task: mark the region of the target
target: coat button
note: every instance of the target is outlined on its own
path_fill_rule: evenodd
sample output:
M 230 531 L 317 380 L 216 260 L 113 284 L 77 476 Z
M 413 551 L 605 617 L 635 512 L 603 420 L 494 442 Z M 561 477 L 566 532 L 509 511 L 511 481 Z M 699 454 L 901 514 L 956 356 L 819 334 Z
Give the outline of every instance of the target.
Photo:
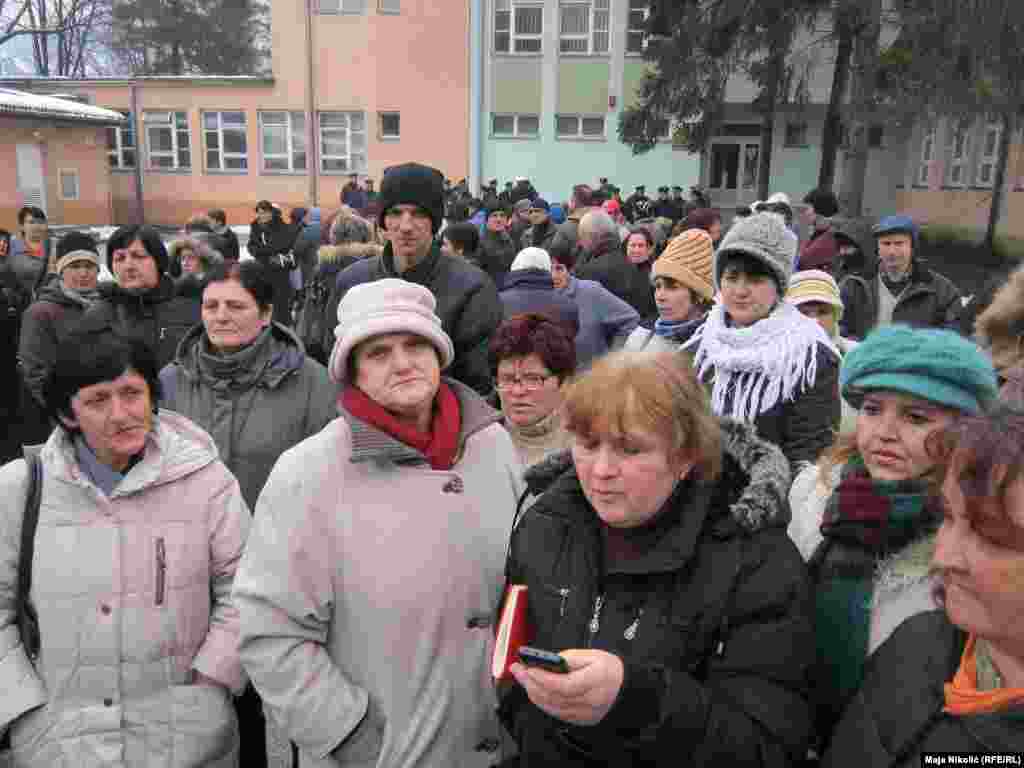
M 104 706 L 109 707 L 113 705 L 113 699 L 111 698 L 105 698 L 103 701 Z
M 111 608 L 108 604 L 103 604 L 100 609 L 102 614 L 105 615 L 109 615 L 111 612 Z
M 475 747 L 475 751 L 491 753 L 495 752 L 500 748 L 500 743 L 497 739 L 491 738 L 487 738 L 482 741 Z

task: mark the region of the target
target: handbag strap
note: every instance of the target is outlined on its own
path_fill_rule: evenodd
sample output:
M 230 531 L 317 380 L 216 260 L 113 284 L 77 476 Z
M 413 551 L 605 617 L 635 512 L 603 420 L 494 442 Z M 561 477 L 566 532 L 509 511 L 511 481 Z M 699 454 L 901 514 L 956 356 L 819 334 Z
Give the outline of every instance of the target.
M 31 585 L 35 538 L 38 523 L 41 501 L 43 478 L 42 462 L 38 454 L 33 453 L 26 457 L 29 472 L 28 481 L 28 491 L 22 524 L 18 574 L 17 606 L 19 612 L 24 611 L 28 603 Z

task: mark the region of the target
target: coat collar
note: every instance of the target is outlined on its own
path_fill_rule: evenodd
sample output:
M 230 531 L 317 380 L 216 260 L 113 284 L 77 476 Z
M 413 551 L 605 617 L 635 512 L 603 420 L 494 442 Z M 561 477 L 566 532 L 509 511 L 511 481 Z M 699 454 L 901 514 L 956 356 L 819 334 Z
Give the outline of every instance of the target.
M 378 277 L 391 277 L 398 278 L 425 286 L 429 286 L 435 275 L 441 255 L 440 245 L 434 241 L 428 254 L 420 263 L 402 273 L 397 272 L 392 246 L 390 242 L 386 244 L 377 265 Z
M 384 460 L 397 464 L 415 464 L 426 463 L 426 458 L 422 453 L 352 415 L 342 407 L 338 411 L 348 424 L 351 432 L 351 463 L 359 463 Z M 458 400 L 461 414 L 461 424 L 458 453 L 460 457 L 469 438 L 492 424 L 500 423 L 501 415 L 470 388 L 455 380 L 445 377 L 444 381 L 452 388 Z

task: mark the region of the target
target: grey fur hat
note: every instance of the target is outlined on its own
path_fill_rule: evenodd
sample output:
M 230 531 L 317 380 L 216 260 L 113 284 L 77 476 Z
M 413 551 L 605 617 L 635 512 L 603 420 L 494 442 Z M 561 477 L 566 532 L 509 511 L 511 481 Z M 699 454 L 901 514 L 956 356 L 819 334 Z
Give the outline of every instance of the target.
M 730 255 L 740 253 L 756 259 L 769 269 L 779 286 L 780 296 L 788 287 L 796 254 L 797 240 L 787 230 L 780 218 L 769 213 L 756 213 L 736 222 L 727 232 L 715 254 L 714 275 L 716 289 L 720 289 L 720 277 Z

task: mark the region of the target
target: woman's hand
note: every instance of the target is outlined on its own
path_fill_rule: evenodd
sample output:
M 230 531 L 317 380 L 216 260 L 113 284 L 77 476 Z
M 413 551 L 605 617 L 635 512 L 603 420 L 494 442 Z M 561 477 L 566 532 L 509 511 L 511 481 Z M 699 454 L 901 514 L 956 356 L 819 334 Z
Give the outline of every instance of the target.
M 530 700 L 543 711 L 560 720 L 573 725 L 589 726 L 597 724 L 607 715 L 618 695 L 624 679 L 624 664 L 618 656 L 600 650 L 567 650 L 560 653 L 568 663 L 570 670 L 568 674 L 554 673 L 516 663 L 511 668 L 512 675 L 524 687 Z

